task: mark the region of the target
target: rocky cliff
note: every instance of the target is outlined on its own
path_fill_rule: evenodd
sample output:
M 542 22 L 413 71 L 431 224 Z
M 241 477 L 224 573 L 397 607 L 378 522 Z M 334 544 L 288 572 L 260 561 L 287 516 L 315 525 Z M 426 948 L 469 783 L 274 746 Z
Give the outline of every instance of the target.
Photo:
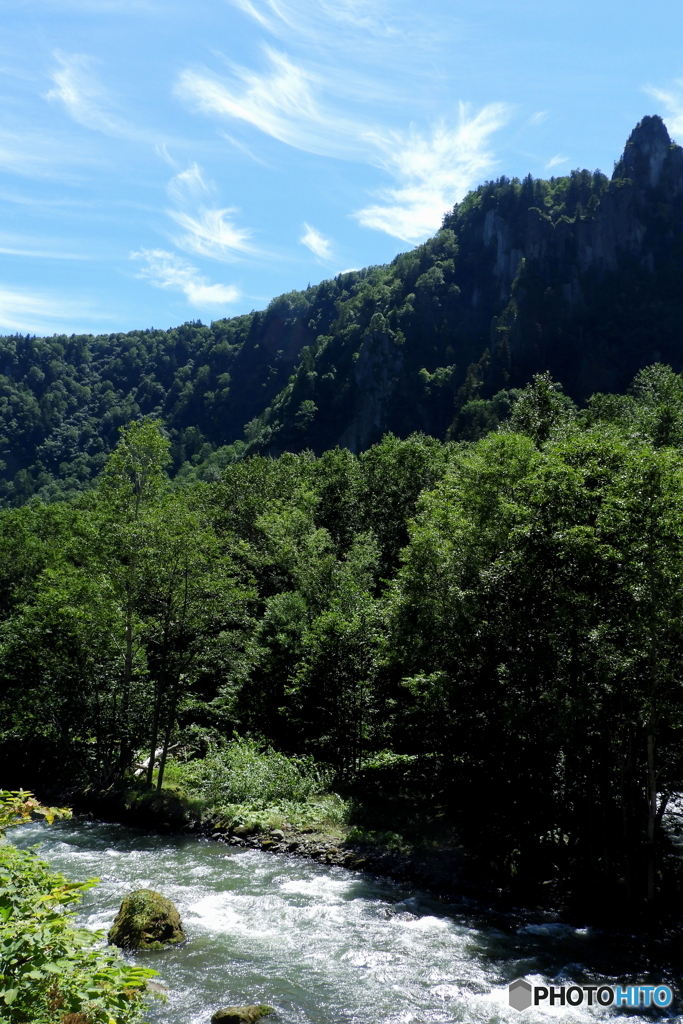
M 645 117 L 633 131 L 610 180 L 600 172 L 576 171 L 564 178 L 511 180 L 504 178 L 482 185 L 447 216 L 441 234 L 387 267 L 375 269 L 345 292 L 328 335 L 313 348 L 307 389 L 300 380 L 260 417 L 260 442 L 272 451 L 308 444 L 318 449 L 338 442 L 359 451 L 389 429 L 401 434 L 416 429 L 455 436 L 467 428 L 473 400 L 524 384 L 534 372 L 549 369 L 579 401 L 595 390 L 624 390 L 639 368 L 659 359 L 683 367 L 683 149 L 671 141 L 661 117 Z M 290 411 L 294 402 L 312 402 L 305 437 L 293 427 Z M 319 379 L 334 373 L 336 393 L 313 413 Z M 341 380 L 339 366 L 350 355 L 356 362 Z
M 550 180 L 501 178 L 481 185 L 445 216 L 442 229 L 433 238 L 386 265 L 349 273 L 273 300 L 266 310 L 204 326 L 194 322 L 169 331 L 144 331 L 98 337 L 0 338 L 0 491 L 5 501 L 20 502 L 35 493 L 48 497 L 88 487 L 116 439 L 118 425 L 142 414 L 162 418 L 172 439 L 175 468 L 202 463 L 210 473 L 248 451 L 323 450 L 338 444 L 359 452 L 390 430 L 402 437 L 417 429 L 440 436 L 471 437 L 492 426 L 505 412 L 514 389 L 525 384 L 535 372 L 549 370 L 579 402 L 595 390 L 624 391 L 639 368 L 658 360 L 683 370 L 683 150 L 670 139 L 661 117 L 649 116 L 634 128 L 611 178 L 598 171 L 578 171 Z

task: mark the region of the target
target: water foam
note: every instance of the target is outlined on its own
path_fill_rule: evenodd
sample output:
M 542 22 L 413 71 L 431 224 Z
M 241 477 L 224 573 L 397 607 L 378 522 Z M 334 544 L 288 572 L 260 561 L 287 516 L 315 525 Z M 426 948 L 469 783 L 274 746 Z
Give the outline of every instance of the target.
M 502 930 L 475 928 L 425 896 L 392 883 L 290 857 L 275 856 L 257 851 L 231 851 L 220 845 L 176 836 L 162 837 L 104 824 L 61 823 L 51 826 L 33 824 L 16 831 L 13 840 L 24 847 L 43 839 L 41 854 L 66 875 L 74 878 L 101 877 L 101 884 L 84 897 L 81 919 L 90 928 L 108 929 L 124 895 L 135 887 L 153 887 L 173 899 L 180 910 L 188 940 L 183 946 L 138 957 L 157 970 L 170 989 L 167 1003 L 153 1005 L 148 1015 L 152 1024 L 206 1024 L 219 1006 L 248 1002 L 267 1002 L 277 1007 L 279 1024 L 490 1024 L 541 1024 L 561 1015 L 568 1024 L 592 1024 L 611 1015 L 602 1009 L 532 1008 L 520 1014 L 508 1006 L 507 983 L 517 976 L 532 976 L 539 985 L 574 972 L 577 943 L 588 948 L 597 939 L 589 933 L 559 925 L 527 925 L 511 936 Z

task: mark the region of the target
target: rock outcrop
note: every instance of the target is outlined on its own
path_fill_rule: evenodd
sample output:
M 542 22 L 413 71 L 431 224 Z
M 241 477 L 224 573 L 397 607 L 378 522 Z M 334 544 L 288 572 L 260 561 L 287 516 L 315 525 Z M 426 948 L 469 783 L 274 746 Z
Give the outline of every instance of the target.
M 683 193 L 683 149 L 672 143 L 662 119 L 657 116 L 644 117 L 630 135 L 621 158 L 617 163 L 610 184 L 600 197 L 591 215 L 578 218 L 562 218 L 554 222 L 547 212 L 533 206 L 529 208 L 523 228 L 494 206 L 482 211 L 481 236 L 486 248 L 495 247 L 493 273 L 499 283 L 501 299 L 508 294 L 525 261 L 534 262 L 540 271 L 559 270 L 568 285 L 591 268 L 603 273 L 616 271 L 623 256 L 634 256 L 651 270 L 655 266 L 646 242 L 648 219 L 645 201 L 649 190 L 664 185 L 669 202 Z
M 124 949 L 160 949 L 183 941 L 185 937 L 178 911 L 172 901 L 151 889 L 139 889 L 125 897 L 108 935 L 109 943 Z
M 273 1008 L 264 1004 L 237 1007 L 230 1007 L 219 1010 L 212 1015 L 211 1024 L 253 1024 L 265 1017 L 274 1012 Z
M 382 435 L 388 429 L 385 417 L 387 406 L 400 377 L 403 364 L 403 355 L 396 342 L 393 332 L 389 331 L 382 315 L 378 313 L 374 315 L 362 342 L 354 368 L 355 398 L 355 411 L 350 423 L 338 440 L 339 446 L 358 452 L 365 450 L 375 438 Z

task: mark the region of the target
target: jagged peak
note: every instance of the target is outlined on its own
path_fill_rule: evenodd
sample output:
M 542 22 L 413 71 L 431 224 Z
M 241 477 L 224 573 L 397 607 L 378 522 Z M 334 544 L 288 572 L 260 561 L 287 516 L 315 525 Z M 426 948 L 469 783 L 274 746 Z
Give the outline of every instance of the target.
M 627 177 L 640 187 L 653 187 L 658 184 L 663 166 L 671 148 L 671 139 L 661 116 L 653 115 L 644 117 L 632 131 L 620 160 L 616 165 L 613 178 Z

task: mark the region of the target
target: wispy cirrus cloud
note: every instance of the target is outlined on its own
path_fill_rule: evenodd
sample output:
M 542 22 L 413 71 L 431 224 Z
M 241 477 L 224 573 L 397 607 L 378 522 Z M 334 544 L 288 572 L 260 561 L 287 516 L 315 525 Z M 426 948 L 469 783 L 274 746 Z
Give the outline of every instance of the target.
M 247 14 L 263 28 L 273 31 L 278 21 L 285 21 L 283 14 L 280 8 L 270 0 L 267 0 L 263 3 L 252 3 L 251 0 L 231 0 L 233 5 Z
M 428 137 L 416 131 L 405 134 L 395 132 L 376 136 L 376 145 L 381 157 L 380 162 L 397 180 L 398 186 L 380 191 L 384 202 L 363 208 L 354 215 L 363 226 L 383 231 L 404 241 L 415 242 L 429 235 L 440 223 L 445 212 L 464 196 L 476 181 L 494 165 L 494 158 L 488 146 L 490 135 L 504 125 L 509 117 L 508 107 L 501 103 L 488 105 L 474 115 L 461 103 L 457 127 L 452 127 L 442 120 Z
M 353 37 L 355 54 L 363 51 L 376 65 L 378 60 L 391 63 L 400 60 L 404 66 L 417 58 L 417 52 L 443 42 L 445 22 L 452 26 L 453 15 L 440 16 L 433 10 L 425 17 L 412 5 L 398 5 L 392 0 L 227 0 L 273 36 L 291 43 L 298 40 L 308 48 L 324 49 L 329 57 L 335 50 L 343 64 L 348 64 L 349 38 Z M 382 44 L 381 52 L 376 47 L 380 39 Z
M 176 209 L 170 209 L 166 212 L 183 230 L 182 234 L 173 237 L 174 244 L 180 249 L 193 254 L 223 261 L 232 261 L 239 257 L 256 251 L 251 242 L 251 230 L 235 226 L 231 217 L 238 211 L 233 207 L 222 208 L 204 205 L 216 191 L 214 184 L 205 179 L 199 166 L 195 163 L 172 179 L 167 188 L 169 196 L 176 204 Z
M 299 238 L 300 243 L 307 247 L 312 253 L 321 259 L 326 260 L 330 259 L 332 255 L 332 243 L 314 228 L 304 222 L 304 234 Z
M 240 254 L 246 254 L 254 251 L 250 243 L 251 231 L 247 229 L 236 227 L 229 218 L 236 212 L 235 208 L 202 208 L 195 216 L 176 210 L 170 210 L 169 214 L 182 229 L 184 233 L 174 237 L 175 244 L 185 251 L 202 256 L 225 261 L 232 261 Z
M 145 14 L 155 12 L 163 16 L 168 14 L 168 0 L 41 0 L 45 8 L 61 11 L 98 14 L 107 13 L 117 14 L 123 17 L 137 13 Z M 16 6 L 16 0 L 0 0 L 0 8 Z M 39 5 L 40 1 L 35 6 Z
M 256 155 L 251 148 L 241 141 L 235 138 L 227 132 L 220 130 L 219 135 L 231 144 L 236 149 L 243 153 L 255 162 L 267 167 L 270 165 L 267 162 Z
M 26 289 L 9 288 L 0 285 L 0 327 L 5 330 L 41 333 L 49 333 L 58 330 L 75 330 L 79 323 L 106 318 L 100 314 L 95 314 L 90 304 L 77 300 L 68 300 L 50 293 Z
M 501 103 L 489 104 L 475 114 L 461 103 L 455 126 L 442 119 L 427 133 L 412 129 L 407 132 L 386 129 L 341 115 L 333 103 L 325 102 L 315 93 L 323 91 L 318 77 L 286 56 L 269 47 L 265 48 L 269 68 L 262 74 L 238 67 L 231 82 L 201 71 L 185 70 L 176 86 L 179 96 L 203 112 L 246 122 L 264 133 L 288 145 L 312 153 L 369 163 L 389 173 L 397 184 L 378 193 L 383 201 L 365 207 L 354 215 L 363 226 L 380 230 L 406 241 L 415 242 L 431 233 L 439 225 L 444 213 L 494 164 L 489 137 L 509 120 L 509 107 Z
M 545 169 L 549 170 L 553 168 L 569 162 L 569 158 L 561 155 L 562 154 L 557 154 L 550 159 L 545 165 Z
M 178 203 L 182 203 L 207 197 L 215 191 L 215 187 L 212 182 L 207 181 L 197 163 L 194 163 L 187 168 L 173 177 L 167 187 L 167 192 L 170 198 Z
M 136 126 L 111 109 L 113 101 L 93 71 L 99 61 L 90 56 L 82 54 L 67 54 L 57 51 L 55 55 L 59 66 L 54 70 L 51 77 L 55 85 L 47 94 L 47 99 L 61 103 L 72 118 L 81 125 L 109 136 L 139 142 L 151 143 L 159 147 L 164 145 L 164 140 L 154 133 Z
M 264 74 L 240 67 L 234 67 L 235 76 L 232 83 L 203 71 L 185 70 L 181 75 L 176 88 L 178 96 L 202 112 L 243 121 L 282 142 L 310 152 L 329 155 L 331 149 L 339 149 L 334 137 L 338 130 L 331 132 L 325 114 L 314 97 L 312 89 L 312 76 L 303 68 L 298 66 L 285 55 L 269 47 L 264 47 L 269 67 Z
M 66 251 L 63 240 L 52 240 L 35 239 L 22 235 L 14 235 L 6 233 L 0 233 L 0 254 L 37 258 L 65 260 L 90 260 L 92 256 Z
M 159 249 L 143 250 L 131 253 L 131 259 L 142 260 L 146 264 L 137 276 L 159 288 L 182 292 L 191 305 L 201 308 L 223 306 L 236 302 L 241 295 L 237 286 L 217 283 L 213 285 L 204 278 L 196 267 L 192 266 L 174 253 Z
M 74 166 L 89 164 L 88 155 L 81 152 L 76 153 L 72 146 L 66 145 L 63 139 L 30 129 L 24 132 L 5 130 L 0 127 L 0 167 L 7 172 L 34 179 L 58 179 L 65 183 L 78 184 L 82 179 L 82 175 L 73 170 Z

